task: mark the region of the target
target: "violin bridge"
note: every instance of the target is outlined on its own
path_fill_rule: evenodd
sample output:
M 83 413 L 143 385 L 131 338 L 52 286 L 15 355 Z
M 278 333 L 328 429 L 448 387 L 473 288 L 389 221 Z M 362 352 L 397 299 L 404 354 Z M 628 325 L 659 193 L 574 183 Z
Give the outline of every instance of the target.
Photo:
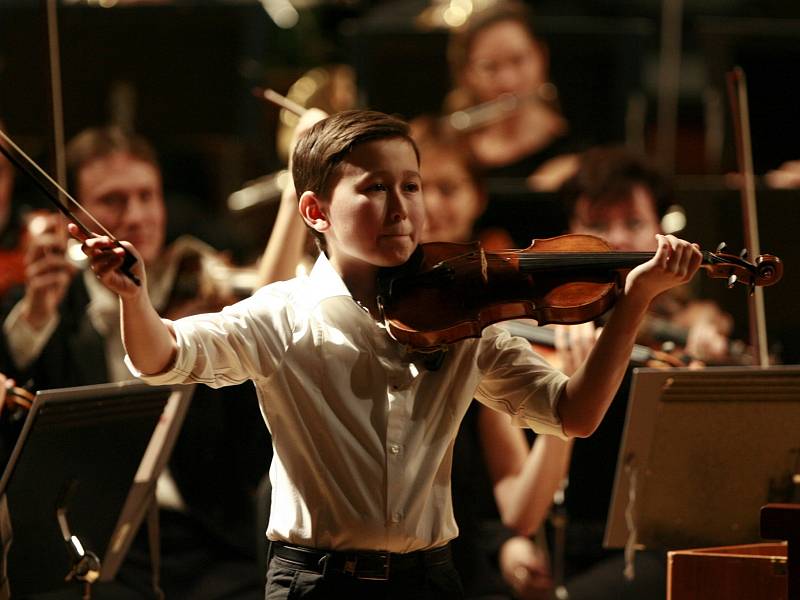
M 484 285 L 488 285 L 488 263 L 484 249 L 481 246 L 480 251 L 481 275 Z

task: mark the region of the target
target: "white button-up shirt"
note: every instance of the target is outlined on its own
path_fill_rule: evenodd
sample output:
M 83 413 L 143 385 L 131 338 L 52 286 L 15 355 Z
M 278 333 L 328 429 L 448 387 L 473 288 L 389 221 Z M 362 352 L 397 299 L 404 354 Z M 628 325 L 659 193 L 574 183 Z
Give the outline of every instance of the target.
M 532 351 L 528 343 L 497 326 L 487 327 L 482 337 L 451 344 L 438 370 L 428 370 L 353 300 L 345 285 L 325 257 L 321 255 L 309 276 L 268 285 L 247 299 L 216 313 L 190 317 L 173 322 L 178 348 L 175 364 L 167 373 L 144 377 L 127 362 L 133 373 L 154 384 L 196 382 L 219 386 L 253 380 L 275 449 L 271 468 L 272 504 L 267 534 L 269 539 L 326 549 L 363 549 L 407 552 L 439 546 L 458 535 L 449 491 L 453 444 L 460 423 L 473 397 L 510 415 L 518 425 L 530 426 L 539 432 L 564 436 L 556 405 L 567 379 Z

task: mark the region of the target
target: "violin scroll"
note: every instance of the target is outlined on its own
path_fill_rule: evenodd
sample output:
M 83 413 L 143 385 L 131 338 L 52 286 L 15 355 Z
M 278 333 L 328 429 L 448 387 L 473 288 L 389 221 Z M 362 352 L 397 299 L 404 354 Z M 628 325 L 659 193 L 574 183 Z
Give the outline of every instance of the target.
M 727 279 L 729 288 L 738 283 L 748 285 L 752 290 L 757 286 L 771 286 L 781 280 L 783 272 L 783 264 L 778 257 L 767 254 L 760 255 L 752 262 L 746 260 L 747 253 L 743 250 L 738 256 L 721 251 L 725 248 L 724 243 L 718 247 L 717 253 L 703 252 L 704 258 L 701 268 L 705 269 L 709 277 Z

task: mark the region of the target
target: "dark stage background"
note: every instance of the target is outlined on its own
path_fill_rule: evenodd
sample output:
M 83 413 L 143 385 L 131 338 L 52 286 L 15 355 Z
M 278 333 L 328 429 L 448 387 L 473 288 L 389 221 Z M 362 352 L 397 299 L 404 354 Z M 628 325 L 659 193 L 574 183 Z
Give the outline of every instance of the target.
M 346 62 L 355 68 L 359 104 L 409 117 L 439 110 L 450 83 L 444 51 L 447 31 L 420 29 L 415 23 L 426 2 L 305 1 L 296 28 L 280 30 L 256 0 L 152 2 L 101 3 L 77 1 L 59 3 L 64 115 L 67 138 L 89 125 L 126 121 L 155 142 L 163 160 L 170 206 L 170 236 L 193 232 L 243 262 L 253 260 L 264 246 L 277 206 L 272 202 L 236 215 L 226 210 L 226 197 L 246 182 L 283 168 L 275 143 L 278 111 L 251 95 L 252 86 L 267 86 L 283 93 L 310 68 Z M 728 1 L 684 2 L 675 148 L 667 162 L 689 220 L 685 234 L 710 249 L 723 240 L 738 249 L 742 239 L 738 194 L 726 186 L 724 174 L 734 169 L 730 118 L 723 75 L 734 65 L 742 66 L 748 76 L 756 173 L 762 174 L 788 159 L 800 159 L 800 80 L 795 76 L 800 59 L 800 4 L 789 1 Z M 565 114 L 579 137 L 597 142 L 625 141 L 655 153 L 657 146 L 658 69 L 661 43 L 661 6 L 658 2 L 626 0 L 602 3 L 576 0 L 533 2 L 538 32 L 550 48 L 551 69 Z M 45 3 L 31 0 L 0 0 L 0 114 L 11 134 L 42 163 L 52 165 L 53 143 Z M 784 362 L 800 361 L 800 312 L 793 309 L 800 287 L 796 275 L 800 254 L 794 241 L 800 226 L 800 192 L 760 190 L 761 250 L 781 256 L 786 266 L 783 282 L 765 292 L 770 339 L 780 346 Z M 552 210 L 551 199 L 534 197 L 517 188 L 494 199 L 490 209 L 513 217 L 521 238 L 536 237 L 547 229 L 535 217 L 536 209 Z M 745 289 L 725 290 L 721 282 L 699 279 L 697 285 L 735 315 L 739 335 L 747 335 Z M 33 199 L 34 193 L 20 180 L 19 197 Z

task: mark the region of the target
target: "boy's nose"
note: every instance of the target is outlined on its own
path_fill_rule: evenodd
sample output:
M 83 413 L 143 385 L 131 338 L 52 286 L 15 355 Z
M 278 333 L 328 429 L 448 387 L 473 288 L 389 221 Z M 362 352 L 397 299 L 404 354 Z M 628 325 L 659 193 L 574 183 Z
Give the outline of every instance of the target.
M 402 194 L 394 190 L 390 195 L 389 203 L 390 201 L 389 210 L 390 218 L 392 222 L 398 222 L 407 218 L 408 212 L 405 199 Z

